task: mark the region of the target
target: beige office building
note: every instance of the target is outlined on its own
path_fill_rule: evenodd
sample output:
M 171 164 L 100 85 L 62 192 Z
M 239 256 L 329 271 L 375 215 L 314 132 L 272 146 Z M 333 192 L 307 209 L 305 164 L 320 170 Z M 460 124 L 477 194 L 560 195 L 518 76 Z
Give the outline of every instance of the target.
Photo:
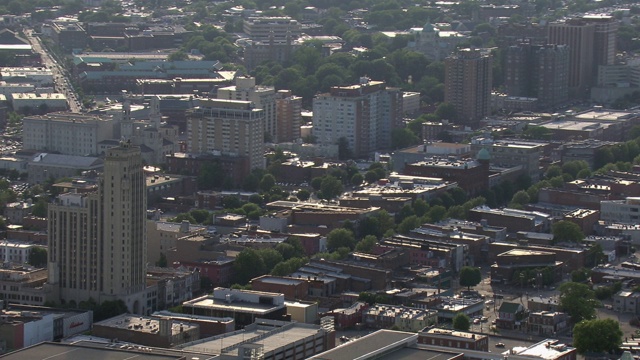
M 146 192 L 141 153 L 139 148 L 123 143 L 117 147 L 109 149 L 106 154 L 103 177 L 94 192 L 68 192 L 58 196 L 48 209 L 49 276 L 48 283 L 58 292 L 56 302 L 64 303 L 85 301 L 91 298 L 99 302 L 110 300 L 123 300 L 132 313 L 143 314 L 148 312 L 146 288 Z
M 187 115 L 187 144 L 188 152 L 195 154 L 205 154 L 224 155 L 236 157 L 246 157 L 249 161 L 249 170 L 255 168 L 264 168 L 264 140 L 263 133 L 264 111 L 255 107 L 251 101 L 212 99 L 200 101 L 200 106 L 189 111 Z
M 220 88 L 217 91 L 217 98 L 221 99 L 245 101 L 251 101 L 255 107 L 264 111 L 264 131 L 269 134 L 270 139 L 276 140 L 277 134 L 276 105 L 276 92 L 274 87 L 256 85 L 256 79 L 248 76 L 244 76 L 236 78 L 236 85 Z

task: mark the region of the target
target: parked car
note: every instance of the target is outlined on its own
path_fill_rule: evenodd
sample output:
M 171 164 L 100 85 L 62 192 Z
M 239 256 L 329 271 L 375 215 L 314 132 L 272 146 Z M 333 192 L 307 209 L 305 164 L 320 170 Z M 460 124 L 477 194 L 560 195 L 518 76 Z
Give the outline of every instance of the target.
M 501 348 L 504 348 L 505 346 L 505 344 L 500 342 L 501 343 L 497 343 L 496 342 L 495 347 Z

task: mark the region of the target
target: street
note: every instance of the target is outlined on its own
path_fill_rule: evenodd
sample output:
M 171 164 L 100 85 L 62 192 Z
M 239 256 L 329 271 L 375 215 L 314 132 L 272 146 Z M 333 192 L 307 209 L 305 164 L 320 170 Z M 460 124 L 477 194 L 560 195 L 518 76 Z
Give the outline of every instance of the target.
M 66 96 L 70 111 L 75 113 L 79 113 L 83 111 L 83 107 L 81 102 L 70 83 L 64 68 L 50 55 L 32 29 L 25 29 L 25 35 L 32 45 L 34 51 L 40 54 L 43 65 L 51 70 L 53 74 L 55 87 L 56 91 L 65 95 Z

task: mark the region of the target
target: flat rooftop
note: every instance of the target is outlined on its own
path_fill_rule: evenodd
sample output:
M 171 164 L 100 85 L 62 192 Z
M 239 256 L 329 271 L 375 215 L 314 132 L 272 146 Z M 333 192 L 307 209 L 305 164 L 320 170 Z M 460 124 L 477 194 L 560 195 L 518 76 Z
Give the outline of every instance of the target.
M 231 333 L 197 341 L 187 344 L 181 348 L 182 350 L 213 355 L 222 353 L 225 348 L 224 354 L 228 356 L 237 355 L 238 351 L 237 346 L 246 343 L 255 343 L 264 346 L 263 351 L 266 353 L 290 344 L 315 335 L 321 330 L 318 326 L 292 323 L 289 327 L 275 328 L 271 326 L 259 326 L 250 330 L 241 330 Z
M 173 355 L 163 355 L 116 349 L 100 348 L 84 347 L 67 344 L 45 342 L 4 355 L 2 359 L 11 360 L 22 360 L 26 359 L 33 360 L 45 360 L 49 359 L 62 360 L 92 359 L 95 360 L 124 360 L 128 359 L 143 360 L 156 360 L 179 359 L 184 359 L 183 356 Z
M 385 330 L 380 330 L 365 336 L 355 341 L 350 342 L 310 358 L 310 360 L 335 360 L 354 359 L 369 355 L 373 357 L 373 352 L 386 347 L 396 347 L 400 350 L 406 347 L 410 344 L 416 342 L 417 334 L 413 333 Z M 400 355 L 404 355 L 405 357 L 396 357 L 396 352 L 391 352 L 383 359 L 413 359 L 416 357 L 406 357 L 409 354 L 400 353 Z M 432 359 L 431 356 L 426 356 L 422 353 L 423 355 L 418 359 Z
M 183 306 L 190 306 L 200 308 L 207 308 L 225 310 L 231 312 L 240 312 L 258 314 L 260 315 L 269 313 L 276 310 L 284 307 L 284 305 L 272 305 L 248 302 L 234 301 L 228 303 L 223 299 L 216 299 L 212 297 L 208 297 L 195 302 L 190 301 L 183 303 Z
M 96 325 L 112 328 L 121 329 L 128 329 L 135 332 L 158 334 L 159 332 L 159 326 L 160 322 L 158 318 L 134 316 L 124 314 L 124 315 L 113 317 L 95 324 Z M 184 330 L 190 330 L 197 327 L 196 325 L 178 321 L 172 321 L 172 334 L 174 335 L 178 334 Z
M 607 121 L 624 120 L 628 120 L 628 118 L 632 113 L 624 111 L 619 111 L 605 110 L 601 111 L 594 110 L 574 115 L 576 119 L 590 120 L 600 120 Z
M 374 358 L 378 360 L 444 360 L 451 359 L 458 356 L 461 352 L 457 354 L 453 348 L 451 353 L 424 349 L 418 348 L 406 347 L 381 356 Z
M 552 253 L 553 252 L 548 252 L 540 251 L 525 249 L 513 249 L 500 254 L 498 256 L 504 257 L 509 256 L 532 256 L 551 255 Z
M 267 276 L 256 279 L 254 280 L 256 281 L 266 283 L 284 285 L 297 285 L 303 282 L 304 281 L 303 279 L 299 279 L 283 277 L 278 277 Z
M 458 338 L 463 338 L 472 339 L 483 337 L 487 336 L 483 335 L 467 332 L 458 331 L 446 329 L 437 328 L 433 328 L 428 330 L 427 332 L 422 332 L 419 334 L 424 334 L 440 336 L 448 336 Z
M 551 130 L 562 129 L 560 130 L 583 131 L 593 131 L 608 127 L 608 125 L 583 119 L 577 120 L 557 120 L 546 123 L 543 123 L 538 126 L 544 127 Z
M 513 351 L 515 351 L 517 355 L 529 356 L 549 360 L 557 359 L 563 357 L 565 354 L 574 350 L 574 348 L 568 346 L 556 340 L 547 339 L 524 349 L 520 348 L 514 348 Z

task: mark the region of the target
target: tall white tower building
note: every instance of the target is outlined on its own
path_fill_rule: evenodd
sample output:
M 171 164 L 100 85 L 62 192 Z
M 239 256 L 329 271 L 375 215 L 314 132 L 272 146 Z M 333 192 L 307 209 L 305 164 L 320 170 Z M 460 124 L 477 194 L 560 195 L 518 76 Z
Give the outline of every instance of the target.
M 256 85 L 256 79 L 248 76 L 236 77 L 236 85 L 220 88 L 217 91 L 217 98 L 220 99 L 246 101 L 251 101 L 255 107 L 264 111 L 264 130 L 271 138 L 274 142 L 278 141 L 277 136 L 276 99 L 276 92 L 274 87 Z

